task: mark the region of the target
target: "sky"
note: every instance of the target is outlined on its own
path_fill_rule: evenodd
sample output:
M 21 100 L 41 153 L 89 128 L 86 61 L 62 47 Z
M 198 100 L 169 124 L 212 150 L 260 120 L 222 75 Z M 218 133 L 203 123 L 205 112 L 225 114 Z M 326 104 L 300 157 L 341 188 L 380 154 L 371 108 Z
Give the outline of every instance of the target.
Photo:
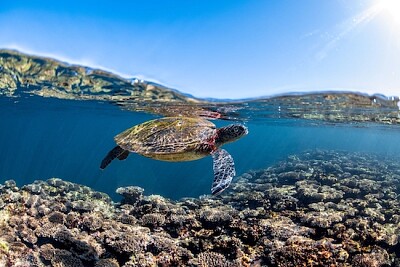
M 266 96 L 296 92 L 336 90 L 354 91 L 372 94 L 379 93 L 388 96 L 400 96 L 400 0 L 250 0 L 246 1 L 232 0 L 201 0 L 91 1 L 38 1 L 0 0 L 0 48 L 10 48 L 38 55 L 49 56 L 71 63 L 106 69 L 128 78 L 137 77 L 160 83 L 178 90 L 198 97 L 227 98 L 233 99 Z

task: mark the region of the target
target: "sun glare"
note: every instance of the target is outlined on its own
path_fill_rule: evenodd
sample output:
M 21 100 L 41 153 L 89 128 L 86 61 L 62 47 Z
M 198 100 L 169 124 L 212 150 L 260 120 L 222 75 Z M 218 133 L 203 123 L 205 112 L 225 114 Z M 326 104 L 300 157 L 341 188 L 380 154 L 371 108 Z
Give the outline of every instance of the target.
M 378 2 L 377 4 L 382 11 L 389 15 L 390 15 L 391 19 L 395 20 L 396 22 L 400 24 L 400 0 L 378 0 Z

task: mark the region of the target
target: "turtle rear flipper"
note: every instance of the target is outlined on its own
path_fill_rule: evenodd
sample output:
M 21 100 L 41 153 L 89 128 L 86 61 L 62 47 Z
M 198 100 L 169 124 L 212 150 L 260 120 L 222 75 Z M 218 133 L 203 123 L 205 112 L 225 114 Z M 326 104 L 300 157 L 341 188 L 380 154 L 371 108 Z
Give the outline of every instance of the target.
M 118 160 L 123 160 L 127 158 L 129 154 L 129 151 L 125 150 L 119 146 L 116 146 L 110 151 L 102 161 L 100 167 L 102 169 L 104 169 L 116 158 L 120 159 Z
M 120 160 L 124 160 L 128 157 L 129 153 L 129 152 L 128 150 L 124 150 L 121 154 L 116 157 Z
M 212 153 L 213 160 L 214 180 L 212 184 L 212 188 L 211 189 L 212 195 L 218 195 L 223 191 L 231 184 L 232 178 L 236 175 L 233 158 L 225 149 L 219 149 Z

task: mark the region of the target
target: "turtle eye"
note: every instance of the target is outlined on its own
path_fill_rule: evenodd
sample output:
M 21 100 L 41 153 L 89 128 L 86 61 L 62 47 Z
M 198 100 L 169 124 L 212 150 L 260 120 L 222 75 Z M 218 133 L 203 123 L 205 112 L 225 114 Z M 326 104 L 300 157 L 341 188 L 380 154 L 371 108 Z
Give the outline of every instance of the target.
M 245 127 L 244 127 L 241 125 L 235 125 L 231 128 L 233 128 L 232 131 L 233 129 L 233 134 L 237 136 L 243 135 L 245 132 Z

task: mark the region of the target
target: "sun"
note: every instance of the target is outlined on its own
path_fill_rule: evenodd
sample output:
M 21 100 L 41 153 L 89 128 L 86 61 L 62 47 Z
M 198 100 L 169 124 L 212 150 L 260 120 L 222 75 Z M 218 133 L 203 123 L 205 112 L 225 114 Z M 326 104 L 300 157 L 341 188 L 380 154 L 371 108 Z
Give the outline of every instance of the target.
M 377 7 L 383 12 L 387 14 L 395 21 L 400 24 L 400 0 L 377 0 Z

